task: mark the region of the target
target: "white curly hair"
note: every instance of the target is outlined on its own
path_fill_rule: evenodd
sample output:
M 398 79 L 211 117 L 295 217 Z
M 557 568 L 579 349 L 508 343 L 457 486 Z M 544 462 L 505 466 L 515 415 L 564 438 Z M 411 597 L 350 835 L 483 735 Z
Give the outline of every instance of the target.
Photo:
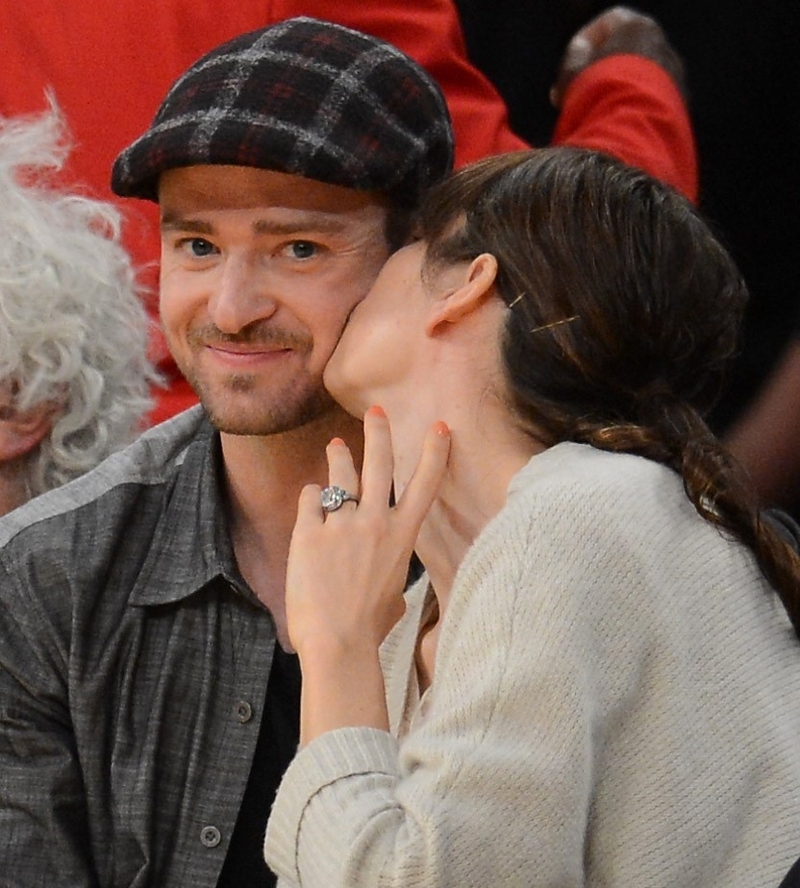
M 70 151 L 65 126 L 53 102 L 49 112 L 38 116 L 0 119 L 0 386 L 13 397 L 12 405 L 21 412 L 49 402 L 59 407 L 50 433 L 26 462 L 28 495 L 33 496 L 80 475 L 117 449 L 133 440 L 145 425 L 145 415 L 151 406 L 150 387 L 158 378 L 147 356 L 149 322 L 137 288 L 132 262 L 120 242 L 120 214 L 113 205 L 61 190 L 52 183 Z

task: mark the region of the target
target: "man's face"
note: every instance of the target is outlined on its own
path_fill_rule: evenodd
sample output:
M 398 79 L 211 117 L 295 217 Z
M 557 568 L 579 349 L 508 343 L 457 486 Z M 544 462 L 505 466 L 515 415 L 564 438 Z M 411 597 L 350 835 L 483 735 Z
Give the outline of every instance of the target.
M 385 237 L 385 204 L 378 196 L 291 175 L 249 167 L 207 165 L 173 169 L 162 174 L 159 185 L 162 235 L 160 301 L 162 322 L 171 351 L 217 428 L 230 434 L 269 435 L 299 427 L 335 408 L 322 383 L 322 372 L 338 340 L 348 314 L 370 288 L 389 252 Z

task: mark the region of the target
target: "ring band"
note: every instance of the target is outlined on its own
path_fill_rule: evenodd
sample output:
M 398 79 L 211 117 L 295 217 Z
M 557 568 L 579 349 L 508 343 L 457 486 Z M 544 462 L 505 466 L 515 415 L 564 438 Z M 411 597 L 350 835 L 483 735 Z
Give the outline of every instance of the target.
M 338 510 L 347 501 L 358 503 L 359 499 L 356 495 L 352 494 L 337 486 L 329 486 L 322 489 L 320 496 L 322 510 L 328 513 Z

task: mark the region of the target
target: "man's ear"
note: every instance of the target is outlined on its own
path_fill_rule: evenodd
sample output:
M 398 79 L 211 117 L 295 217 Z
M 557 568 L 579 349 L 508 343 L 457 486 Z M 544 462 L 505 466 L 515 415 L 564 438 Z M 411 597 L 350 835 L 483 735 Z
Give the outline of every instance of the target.
M 46 402 L 23 412 L 12 406 L 0 406 L 0 462 L 7 462 L 24 455 L 34 449 L 50 431 L 60 408 L 50 402 Z
M 458 277 L 453 285 L 436 299 L 426 325 L 426 333 L 432 335 L 441 330 L 443 326 L 455 323 L 472 313 L 484 303 L 494 285 L 497 274 L 497 261 L 494 255 L 487 253 L 483 253 L 471 261 L 464 272 L 460 266 L 451 270 Z

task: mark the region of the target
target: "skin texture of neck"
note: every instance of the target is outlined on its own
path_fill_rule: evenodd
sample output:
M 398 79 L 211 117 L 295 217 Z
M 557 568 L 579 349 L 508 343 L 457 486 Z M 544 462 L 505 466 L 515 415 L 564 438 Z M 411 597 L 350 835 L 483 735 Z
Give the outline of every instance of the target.
M 370 395 L 385 409 L 391 424 L 394 455 L 394 480 L 396 493 L 400 496 L 417 463 L 426 431 L 437 421 L 444 421 L 451 431 L 451 445 L 446 474 L 418 536 L 416 550 L 429 575 L 443 614 L 456 570 L 469 547 L 488 522 L 503 508 L 511 478 L 533 455 L 545 448 L 523 429 L 508 404 L 499 333 L 505 321 L 506 306 L 487 289 L 491 274 L 474 273 L 475 263 L 469 270 L 456 267 L 439 278 L 432 292 L 445 294 L 438 297 L 422 297 L 418 302 L 420 315 L 432 318 L 413 340 L 413 360 L 406 365 L 406 373 L 387 378 L 387 382 Z

